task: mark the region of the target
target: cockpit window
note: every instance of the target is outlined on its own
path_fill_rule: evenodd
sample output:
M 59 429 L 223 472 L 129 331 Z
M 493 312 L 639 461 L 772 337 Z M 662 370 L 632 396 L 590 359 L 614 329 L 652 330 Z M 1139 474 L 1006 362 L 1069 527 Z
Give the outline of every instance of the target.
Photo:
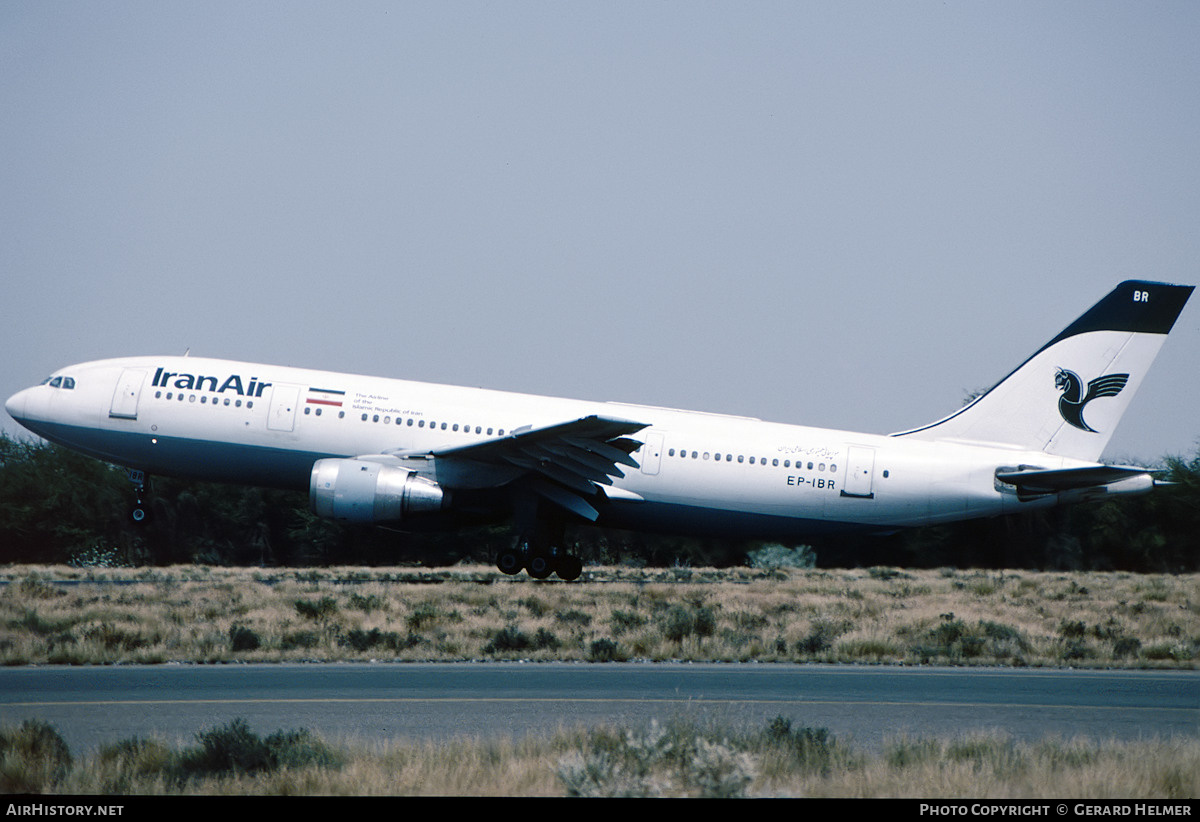
M 74 378 L 61 376 L 46 377 L 39 385 L 48 385 L 54 388 L 61 388 L 70 390 L 75 388 L 75 382 Z

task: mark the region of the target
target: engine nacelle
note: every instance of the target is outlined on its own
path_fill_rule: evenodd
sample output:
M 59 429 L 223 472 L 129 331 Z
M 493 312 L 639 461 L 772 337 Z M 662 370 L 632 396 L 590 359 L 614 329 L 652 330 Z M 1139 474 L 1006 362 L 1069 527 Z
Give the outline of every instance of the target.
M 330 458 L 318 460 L 313 466 L 310 482 L 310 502 L 313 512 L 319 516 L 345 522 L 366 524 L 399 522 L 415 514 L 440 511 L 446 504 L 446 495 L 441 486 L 407 469 L 364 460 Z

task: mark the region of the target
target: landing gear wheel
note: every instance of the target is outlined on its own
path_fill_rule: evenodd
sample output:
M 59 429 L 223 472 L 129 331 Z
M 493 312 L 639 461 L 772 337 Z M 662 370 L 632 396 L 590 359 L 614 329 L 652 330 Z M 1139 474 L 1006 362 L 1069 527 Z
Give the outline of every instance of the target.
M 578 578 L 582 571 L 582 561 L 577 557 L 573 555 L 566 555 L 560 558 L 556 571 L 561 580 L 568 581 L 572 581 Z
M 502 551 L 498 554 L 496 564 L 498 569 L 502 572 L 508 575 L 514 575 L 520 573 L 524 566 L 520 553 L 514 549 Z
M 539 552 L 531 555 L 525 569 L 531 577 L 539 580 L 548 578 L 555 570 L 553 560 L 547 555 Z

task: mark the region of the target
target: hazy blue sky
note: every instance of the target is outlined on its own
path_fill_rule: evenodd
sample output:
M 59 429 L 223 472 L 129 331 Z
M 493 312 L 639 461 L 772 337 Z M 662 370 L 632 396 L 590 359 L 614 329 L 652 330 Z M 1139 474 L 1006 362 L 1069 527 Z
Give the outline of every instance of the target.
M 728 2 L 36 2 L 0 1 L 0 269 L 3 273 L 0 394 L 5 397 L 69 363 L 121 355 L 181 352 L 539 393 L 685 407 L 883 433 L 926 424 L 959 406 L 966 392 L 993 384 L 1123 278 L 1200 282 L 1200 4 L 1193 2 Z M 1200 296 L 1189 306 L 1107 451 L 1114 460 L 1193 453 L 1200 431 Z

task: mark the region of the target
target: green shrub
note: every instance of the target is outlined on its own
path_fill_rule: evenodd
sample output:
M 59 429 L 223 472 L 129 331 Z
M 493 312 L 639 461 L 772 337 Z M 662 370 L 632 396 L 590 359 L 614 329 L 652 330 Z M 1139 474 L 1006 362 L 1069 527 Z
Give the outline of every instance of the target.
M 593 662 L 609 662 L 619 660 L 618 644 L 612 640 L 606 638 L 602 638 L 592 642 L 589 647 L 589 660 Z
M 592 620 L 592 616 L 586 612 L 578 609 L 572 609 L 556 614 L 556 621 L 567 624 L 577 624 L 585 627 L 591 624 Z
M 339 611 L 336 600 L 332 597 L 326 596 L 317 601 L 299 600 L 295 601 L 295 608 L 300 615 L 307 618 L 317 620 L 330 618 Z
M 200 732 L 196 735 L 200 746 L 185 752 L 181 758 L 180 765 L 185 776 L 236 772 L 251 773 L 267 770 L 269 765 L 269 754 L 266 746 L 260 737 L 251 731 L 244 719 L 238 718 L 226 725 Z
M 1085 641 L 1077 639 L 1068 639 L 1063 641 L 1060 650 L 1060 658 L 1066 661 L 1073 661 L 1089 659 L 1095 657 L 1095 652 Z
M 341 641 L 355 650 L 361 652 L 379 648 L 396 652 L 414 647 L 428 641 L 419 635 L 410 633 L 403 637 L 397 632 L 383 631 L 378 628 L 374 628 L 370 630 L 354 629 L 349 631 Z
M 827 773 L 831 767 L 836 747 L 836 742 L 827 729 L 804 727 L 793 729 L 791 720 L 777 715 L 769 724 L 763 735 L 768 746 L 772 747 L 786 754 L 798 770 L 813 773 Z
M 406 624 L 410 630 L 419 630 L 435 622 L 441 617 L 441 613 L 437 606 L 431 603 L 425 602 L 418 605 L 409 613 L 405 619 Z
M 692 633 L 694 629 L 694 618 L 690 609 L 685 606 L 675 605 L 668 610 L 664 620 L 663 632 L 667 639 L 677 642 L 681 641 Z
M 808 635 L 796 642 L 795 649 L 797 654 L 803 656 L 809 656 L 821 654 L 832 648 L 833 641 L 836 637 L 836 632 L 831 624 L 827 620 L 820 619 L 813 622 Z
M 534 617 L 540 617 L 546 614 L 549 609 L 547 605 L 540 599 L 534 596 L 529 596 L 519 600 L 517 604 L 528 609 Z
M 1131 637 L 1121 637 L 1114 642 L 1113 653 L 1113 659 L 1118 660 L 1130 656 L 1136 657 L 1140 651 L 1141 643 L 1137 638 Z
M 497 632 L 493 637 L 483 648 L 484 653 L 493 654 L 503 652 L 516 652 L 528 650 L 534 645 L 526 634 L 514 626 L 508 626 Z
M 927 763 L 937 761 L 941 755 L 941 747 L 935 740 L 902 738 L 890 742 L 885 750 L 884 757 L 889 766 L 895 769 L 902 769 L 918 767 Z
M 320 643 L 320 635 L 315 631 L 297 631 L 287 633 L 283 636 L 280 642 L 280 646 L 281 650 L 309 649 L 317 647 Z
M 536 649 L 547 649 L 552 650 L 561 647 L 562 643 L 554 633 L 543 627 L 538 629 L 533 640 L 533 644 Z
M 679 642 L 689 636 L 708 637 L 714 633 L 716 620 L 714 612 L 709 607 L 697 606 L 675 605 L 669 608 L 663 618 L 663 633 L 670 640 Z
M 635 612 L 619 610 L 615 610 L 611 613 L 610 622 L 614 634 L 618 636 L 625 632 L 645 625 L 647 620 L 643 617 Z
M 1066 639 L 1078 639 L 1084 637 L 1087 633 L 1087 627 L 1083 622 L 1078 620 L 1072 621 L 1065 620 L 1060 623 L 1059 632 L 1060 636 Z
M 179 773 L 182 778 L 220 774 L 250 774 L 272 771 L 282 768 L 300 768 L 312 766 L 327 768 L 341 767 L 343 758 L 308 730 L 279 731 L 263 739 L 250 730 L 245 720 L 238 718 L 228 724 L 196 734 L 200 747 L 187 750 L 179 758 Z
M 238 623 L 230 627 L 229 636 L 232 650 L 236 652 L 254 650 L 259 649 L 261 642 L 259 635 L 251 629 Z
M 349 598 L 349 606 L 358 610 L 368 613 L 386 608 L 386 601 L 377 594 L 361 595 L 357 593 L 352 593 Z
M 122 794 L 131 792 L 139 785 L 160 775 L 177 771 L 177 755 L 159 741 L 133 737 L 100 747 L 96 757 L 102 792 L 108 794 Z
M 42 793 L 50 791 L 66 776 L 72 765 L 72 758 L 66 743 L 54 727 L 41 720 L 26 720 L 18 728 L 0 728 L 0 793 Z

